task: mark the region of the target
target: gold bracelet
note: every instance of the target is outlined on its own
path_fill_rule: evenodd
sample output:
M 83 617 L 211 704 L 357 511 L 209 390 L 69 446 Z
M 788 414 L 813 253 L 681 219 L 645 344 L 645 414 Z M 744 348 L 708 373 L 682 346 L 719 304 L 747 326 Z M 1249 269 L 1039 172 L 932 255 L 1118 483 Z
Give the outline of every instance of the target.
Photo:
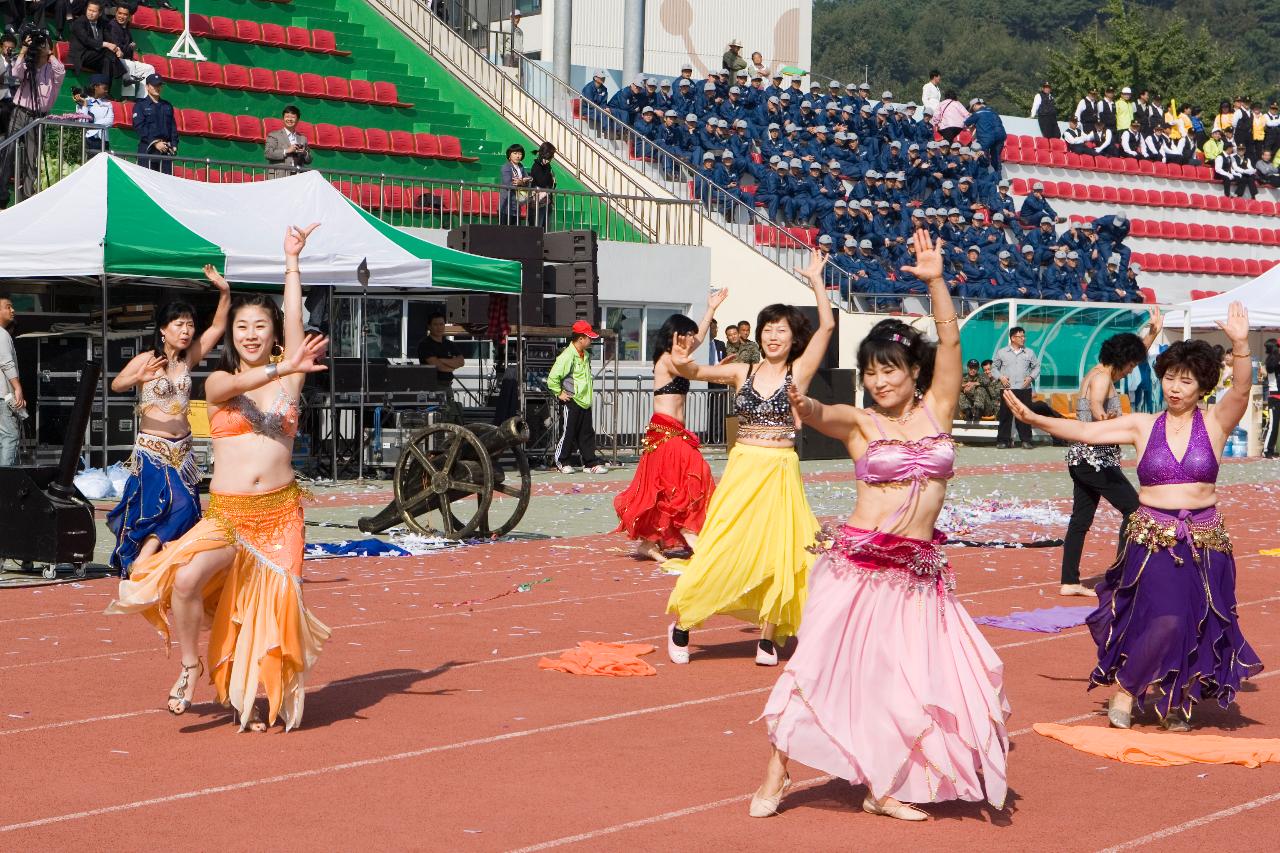
M 958 315 L 953 315 L 951 318 L 941 319 L 934 317 L 935 321 L 935 326 L 940 326 L 958 322 Z
M 1251 358 L 1251 353 L 1238 354 L 1233 351 L 1231 354 L 1233 358 Z
M 287 274 L 292 272 L 293 273 L 300 273 L 300 269 L 296 267 L 292 268 L 286 267 L 284 271 L 286 275 Z

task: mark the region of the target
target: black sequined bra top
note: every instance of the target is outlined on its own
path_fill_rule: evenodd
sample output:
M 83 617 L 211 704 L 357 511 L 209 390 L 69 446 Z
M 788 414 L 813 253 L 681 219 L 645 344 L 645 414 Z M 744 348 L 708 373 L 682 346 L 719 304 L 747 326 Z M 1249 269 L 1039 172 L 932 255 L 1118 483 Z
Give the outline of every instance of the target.
M 682 376 L 676 376 L 668 383 L 653 391 L 654 396 L 665 395 L 676 395 L 683 396 L 687 395 L 690 389 L 690 381 L 686 378 Z
M 754 379 L 758 370 L 749 373 L 745 382 L 735 397 L 735 408 L 739 418 L 738 437 L 743 438 L 771 440 L 794 440 L 796 435 L 791 406 L 787 392 L 793 381 L 792 371 L 789 365 L 784 380 L 770 398 L 763 398 L 754 387 Z

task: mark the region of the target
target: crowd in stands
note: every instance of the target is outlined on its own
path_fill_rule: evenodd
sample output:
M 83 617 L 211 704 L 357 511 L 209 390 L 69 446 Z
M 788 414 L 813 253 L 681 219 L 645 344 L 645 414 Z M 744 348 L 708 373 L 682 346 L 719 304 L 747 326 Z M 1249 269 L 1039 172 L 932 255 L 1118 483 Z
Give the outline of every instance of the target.
M 656 160 L 671 178 L 689 171 L 695 196 L 730 220 L 743 221 L 754 208 L 776 226 L 816 228 L 818 249 L 829 254 L 828 284 L 845 295 L 864 294 L 873 308 L 897 308 L 903 295 L 926 293 L 925 285 L 904 269 L 912 265 L 910 232 L 921 227 L 946 240 L 947 274 L 953 293 L 969 307 L 997 298 L 1119 302 L 1143 302 L 1125 242 L 1129 223 L 1119 214 L 1059 232 L 1055 226 L 1064 222 L 1038 189 L 1017 206 L 1003 177 L 1000 157 L 1007 135 L 999 116 L 977 96 L 963 104 L 956 92 L 940 89 L 941 74 L 933 71 L 921 94 L 925 105 L 897 102 L 889 90 L 874 98 L 868 83 L 811 82 L 806 91 L 800 78 L 762 70 L 759 62 L 732 61 L 741 47 L 734 41 L 723 59 L 728 68 L 696 80 L 689 64 L 674 81 L 640 77 L 610 96 L 601 70 L 582 91 L 581 115 L 602 133 L 618 132 L 615 121 L 631 128 L 639 138 L 637 156 Z
M 1038 120 L 1043 136 L 1062 139 L 1070 152 L 1187 165 L 1210 165 L 1226 196 L 1256 197 L 1259 185 L 1280 187 L 1280 104 L 1273 102 L 1266 106 L 1243 95 L 1220 103 L 1217 115 L 1208 122 L 1199 106 L 1171 101 L 1166 109 L 1159 95 L 1147 89 L 1120 88 L 1118 96 L 1114 87 L 1106 86 L 1100 96 L 1096 88 L 1090 89 L 1067 118 L 1067 128 L 1059 130 L 1059 114 L 1050 82 L 1044 82 L 1031 107 L 1031 117 Z

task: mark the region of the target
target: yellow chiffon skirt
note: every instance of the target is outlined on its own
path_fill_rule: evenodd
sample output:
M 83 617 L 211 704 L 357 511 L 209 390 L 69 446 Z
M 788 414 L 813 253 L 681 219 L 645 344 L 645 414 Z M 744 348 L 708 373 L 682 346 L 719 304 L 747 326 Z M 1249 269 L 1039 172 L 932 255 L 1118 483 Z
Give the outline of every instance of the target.
M 678 614 L 681 629 L 691 629 L 713 615 L 728 615 L 759 626 L 767 622 L 776 625 L 775 638 L 780 643 L 797 632 L 804 606 L 808 571 L 816 559 L 812 549 L 820 527 L 806 500 L 795 449 L 738 444 L 730 452 L 726 469 L 712 497 L 705 522 L 690 559 L 666 561 L 664 569 L 682 572 L 668 602 L 668 612 Z
M 170 600 L 177 573 L 199 553 L 231 546 L 236 550 L 230 567 L 208 581 L 202 593 L 206 623 L 210 630 L 208 653 L 210 681 L 216 689 L 218 701 L 235 709 L 242 730 L 249 724 L 259 685 L 265 690 L 269 705 L 268 725 L 283 717 L 287 731 L 297 726 L 302 718 L 305 696 L 305 674 L 311 669 L 331 631 L 303 606 L 301 575 L 304 549 L 302 491 L 295 483 L 273 492 L 252 495 L 212 494 L 204 517 L 195 527 L 154 555 L 133 564 L 129 580 L 120 581 L 118 598 L 107 607 L 107 614 L 139 613 L 170 641 Z

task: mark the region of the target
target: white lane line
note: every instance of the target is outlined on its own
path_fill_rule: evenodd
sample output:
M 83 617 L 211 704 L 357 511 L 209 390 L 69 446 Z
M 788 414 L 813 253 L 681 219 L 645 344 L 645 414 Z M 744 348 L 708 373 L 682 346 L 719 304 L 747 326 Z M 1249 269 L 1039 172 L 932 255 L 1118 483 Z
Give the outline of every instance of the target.
M 1189 830 L 1198 828 L 1216 821 L 1236 816 L 1245 812 L 1280 801 L 1280 791 L 1212 813 L 1177 825 L 1165 828 L 1138 838 L 1104 849 L 1099 853 L 1110 853 L 1143 847 Z
M 631 710 L 545 726 L 347 762 L 224 785 L 201 788 L 174 794 L 10 824 L 0 825 L 0 834 L 111 814 L 125 812 L 197 798 L 336 773 L 397 762 L 434 754 L 471 748 L 591 725 L 675 710 L 760 694 L 772 690 L 771 686 Z

